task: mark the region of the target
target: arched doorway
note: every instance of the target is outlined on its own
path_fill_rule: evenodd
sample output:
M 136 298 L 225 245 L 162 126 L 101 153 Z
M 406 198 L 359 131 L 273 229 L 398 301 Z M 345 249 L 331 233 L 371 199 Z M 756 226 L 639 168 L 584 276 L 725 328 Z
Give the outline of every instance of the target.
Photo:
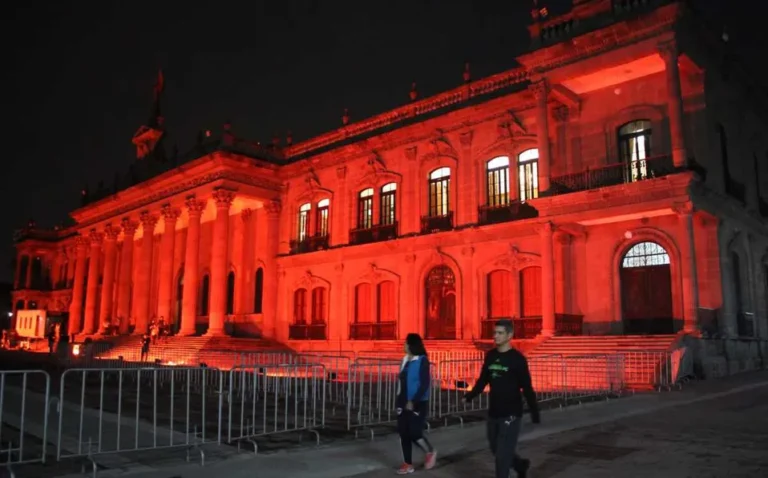
M 430 339 L 456 339 L 456 282 L 454 272 L 448 267 L 443 265 L 433 268 L 429 273 L 425 282 L 426 327 L 425 338 Z
M 623 257 L 620 267 L 622 314 L 625 334 L 643 335 L 670 334 L 677 332 L 673 314 L 673 308 L 670 258 L 666 250 L 660 245 L 654 242 L 640 242 L 632 246 Z

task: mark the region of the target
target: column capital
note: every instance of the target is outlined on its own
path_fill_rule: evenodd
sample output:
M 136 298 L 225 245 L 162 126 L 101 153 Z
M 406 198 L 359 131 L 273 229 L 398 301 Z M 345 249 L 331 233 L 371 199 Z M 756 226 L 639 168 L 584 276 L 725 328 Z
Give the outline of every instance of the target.
M 188 196 L 185 202 L 186 208 L 187 206 L 189 217 L 199 217 L 202 213 L 206 206 L 205 201 L 200 201 L 194 196 Z
M 250 221 L 252 217 L 253 213 L 253 209 L 248 208 L 241 210 L 241 218 L 244 223 L 246 223 Z
M 139 225 L 137 222 L 133 221 L 129 218 L 122 218 L 121 225 L 125 237 L 132 237 L 136 231 Z
M 175 223 L 180 215 L 180 209 L 173 207 L 169 204 L 164 204 L 161 209 L 161 214 L 164 220 L 164 223 L 167 224 Z
M 90 243 L 91 246 L 96 246 L 101 244 L 104 238 L 104 234 L 97 231 L 97 230 L 93 229 L 89 231 L 88 239 Z
M 556 228 L 552 222 L 548 221 L 541 224 L 536 227 L 536 231 L 539 235 L 546 236 L 552 236 Z
M 657 50 L 664 61 L 668 64 L 673 61 L 676 63 L 678 59 L 679 55 L 679 49 L 676 40 L 668 40 L 662 42 L 657 45 Z
M 104 236 L 106 240 L 111 241 L 115 241 L 120 233 L 120 229 L 110 224 L 107 224 L 104 229 Z
M 569 121 L 571 110 L 568 106 L 560 106 L 555 108 L 553 112 L 553 116 L 556 122 L 561 124 Z
M 279 199 L 273 199 L 268 201 L 264 204 L 264 208 L 265 208 L 268 215 L 273 216 L 278 216 L 281 211 L 282 207 L 281 203 Z
M 140 221 L 142 225 L 145 236 L 149 235 L 150 237 L 154 232 L 154 228 L 158 221 L 158 217 L 152 214 L 148 211 L 143 211 L 140 215 Z
M 229 209 L 234 199 L 235 193 L 230 190 L 220 188 L 213 191 L 212 198 L 214 199 L 217 209 Z
M 546 79 L 541 79 L 541 80 L 534 82 L 529 86 L 529 90 L 533 93 L 535 99 L 539 101 L 547 101 L 549 92 L 549 87 L 548 83 Z
M 679 216 L 689 216 L 693 214 L 695 210 L 694 206 L 692 201 L 687 201 L 683 202 L 679 202 L 672 205 L 672 210 Z

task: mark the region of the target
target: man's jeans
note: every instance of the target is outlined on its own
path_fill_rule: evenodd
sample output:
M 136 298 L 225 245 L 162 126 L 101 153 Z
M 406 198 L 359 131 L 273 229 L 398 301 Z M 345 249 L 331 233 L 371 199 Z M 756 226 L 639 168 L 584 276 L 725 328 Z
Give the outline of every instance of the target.
M 510 469 L 517 469 L 520 458 L 516 453 L 516 449 L 521 428 L 522 422 L 522 417 L 494 418 L 489 417 L 487 424 L 487 436 L 491 450 L 495 457 L 495 462 L 496 478 L 509 478 Z

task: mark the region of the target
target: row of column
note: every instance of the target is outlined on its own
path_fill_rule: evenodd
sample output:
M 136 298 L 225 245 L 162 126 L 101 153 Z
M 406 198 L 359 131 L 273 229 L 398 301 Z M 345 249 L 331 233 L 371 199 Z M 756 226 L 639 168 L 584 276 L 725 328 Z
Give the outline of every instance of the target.
M 142 244 L 139 257 L 134 258 L 134 236 L 139 224 L 129 218 L 123 218 L 119 228 L 108 224 L 102 232 L 91 230 L 88 235 L 78 237 L 76 243 L 77 254 L 69 322 L 69 334 L 103 332 L 103 324 L 111 319 L 111 314 L 114 309 L 113 294 L 116 301 L 116 315 L 121 318 L 119 333 L 128 333 L 132 296 L 134 301 L 135 334 L 147 333 L 150 319 L 150 295 L 153 272 L 154 229 L 160 217 L 149 211 L 143 211 L 139 218 L 143 229 Z M 217 208 L 211 249 L 210 300 L 208 336 L 224 335 L 227 295 L 229 228 L 229 212 L 235 193 L 225 189 L 217 189 L 211 194 Z M 198 303 L 201 217 L 207 202 L 190 195 L 185 202 L 188 214 L 188 224 L 184 257 L 180 336 L 195 334 Z M 180 209 L 167 204 L 160 211 L 164 224 L 157 263 L 158 285 L 157 315 L 170 320 L 173 311 L 175 232 Z M 263 316 L 265 333 L 274 330 L 274 301 L 276 282 L 277 229 L 280 210 L 280 201 L 270 201 L 265 206 L 268 225 Z M 119 278 L 117 274 L 117 238 L 123 232 Z M 133 284 L 133 260 L 138 259 L 136 280 Z M 101 279 L 101 295 L 98 299 L 100 275 Z M 90 261 L 86 272 L 86 263 L 89 255 Z M 103 262 L 99 260 L 103 249 Z

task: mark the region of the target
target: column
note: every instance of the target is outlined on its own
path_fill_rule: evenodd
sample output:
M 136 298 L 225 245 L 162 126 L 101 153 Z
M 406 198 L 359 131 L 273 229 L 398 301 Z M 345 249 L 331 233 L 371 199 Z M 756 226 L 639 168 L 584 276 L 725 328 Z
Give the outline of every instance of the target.
M 549 190 L 550 186 L 550 171 L 551 159 L 549 135 L 548 114 L 548 99 L 549 89 L 546 80 L 540 80 L 530 86 L 536 101 L 537 138 L 539 159 L 538 159 L 539 193 Z
M 158 316 L 164 318 L 166 324 L 170 324 L 172 312 L 174 272 L 173 270 L 176 227 L 177 220 L 180 214 L 179 210 L 167 204 L 162 207 L 162 213 L 164 224 L 164 231 L 161 239 L 159 263 L 158 306 Z
M 99 286 L 100 258 L 103 235 L 92 230 L 89 237 L 90 241 L 90 253 L 85 307 L 84 322 L 82 334 L 93 334 L 97 328 L 97 306 Z
M 693 206 L 689 202 L 675 207 L 681 227 L 681 243 L 685 245 L 681 249 L 683 261 L 682 278 L 684 293 L 684 326 L 683 330 L 687 333 L 693 333 L 697 331 L 698 327 L 698 319 L 697 319 L 699 304 L 698 278 L 695 245 L 695 233 L 693 221 Z
M 30 251 L 28 255 L 27 269 L 26 271 L 25 286 L 24 288 L 28 290 L 32 288 L 32 266 L 33 262 L 36 258 L 34 251 Z
M 66 287 L 69 288 L 73 287 L 75 274 L 75 270 L 77 258 L 76 248 L 68 247 L 67 250 L 67 265 L 66 278 L 67 282 Z
M 205 208 L 205 202 L 199 201 L 193 196 L 187 199 L 186 204 L 188 211 L 188 222 L 185 253 L 182 301 L 182 310 L 181 327 L 179 335 L 187 336 L 196 334 L 196 324 L 199 271 L 199 256 L 200 222 L 202 213 Z
M 212 194 L 216 207 L 216 217 L 214 225 L 211 255 L 210 294 L 209 326 L 207 336 L 218 336 L 225 335 L 224 324 L 225 320 L 227 296 L 228 257 L 229 227 L 229 210 L 234 197 L 234 192 L 223 189 L 218 189 Z
M 336 169 L 338 183 L 338 195 L 334 195 L 334 204 L 331 206 L 336 208 L 332 212 L 334 226 L 333 230 L 334 232 L 331 236 L 332 245 L 345 244 L 349 243 L 349 231 L 351 222 L 350 213 L 351 209 L 349 203 L 347 183 L 347 166 L 342 166 Z M 376 214 L 373 220 L 378 221 Z M 374 205 L 379 204 L 375 200 Z
M 85 265 L 88 251 L 87 246 L 87 240 L 81 236 L 76 239 L 76 251 L 74 275 L 72 295 L 69 311 L 68 330 L 68 335 L 80 334 L 82 321 L 82 310 L 86 272 Z
M 140 217 L 140 221 L 142 225 L 142 242 L 138 267 L 138 271 L 134 297 L 136 304 L 136 316 L 134 334 L 140 335 L 146 333 L 148 329 L 150 312 L 150 293 L 151 283 L 154 231 L 158 218 L 147 211 L 143 211 Z
M 659 52 L 665 63 L 668 111 L 673 161 L 675 167 L 684 167 L 687 162 L 687 156 L 685 142 L 683 120 L 684 116 L 683 103 L 678 65 L 679 53 L 676 42 L 673 40 L 659 44 Z
M 109 225 L 105 228 L 104 239 L 104 269 L 102 282 L 101 297 L 99 305 L 99 319 L 98 330 L 100 334 L 104 333 L 104 325 L 105 321 L 112 322 L 113 300 L 116 264 L 117 254 L 117 247 L 116 240 L 120 230 Z
M 542 288 L 542 327 L 541 336 L 548 337 L 554 335 L 555 331 L 555 320 L 554 267 L 554 248 L 553 241 L 554 227 L 552 223 L 546 222 L 540 228 L 539 232 L 541 239 L 541 266 Z
M 277 200 L 272 200 L 265 204 L 267 223 L 264 279 L 263 302 L 263 319 L 262 334 L 267 337 L 274 338 L 278 336 L 276 331 L 277 323 L 277 310 L 278 304 L 276 299 L 278 278 L 277 271 L 277 259 L 279 236 L 279 220 L 281 209 L 281 203 Z M 292 293 L 292 291 L 286 291 L 286 295 Z
M 134 237 L 138 224 L 127 218 L 122 220 L 123 242 L 121 253 L 121 261 L 120 277 L 118 282 L 117 303 L 117 315 L 120 319 L 120 333 L 125 335 L 129 331 L 131 312 L 132 280 L 133 264 Z

